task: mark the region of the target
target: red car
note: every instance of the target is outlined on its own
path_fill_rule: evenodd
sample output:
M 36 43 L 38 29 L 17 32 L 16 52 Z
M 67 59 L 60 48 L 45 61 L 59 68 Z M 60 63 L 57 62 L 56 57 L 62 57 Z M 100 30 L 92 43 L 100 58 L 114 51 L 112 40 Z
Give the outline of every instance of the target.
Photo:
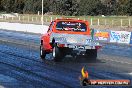
M 46 34 L 44 34 L 41 38 L 40 53 L 40 57 L 43 59 L 45 59 L 46 54 L 52 53 L 54 61 L 61 61 L 63 58 L 64 57 L 69 54 L 70 55 L 74 56 L 81 55 L 85 55 L 87 57 L 91 57 L 95 59 L 96 59 L 97 55 L 97 49 L 101 47 L 101 45 L 97 42 L 95 42 L 91 36 L 91 34 L 89 24 L 87 21 L 72 19 L 57 19 L 52 22 L 51 23 L 48 30 Z

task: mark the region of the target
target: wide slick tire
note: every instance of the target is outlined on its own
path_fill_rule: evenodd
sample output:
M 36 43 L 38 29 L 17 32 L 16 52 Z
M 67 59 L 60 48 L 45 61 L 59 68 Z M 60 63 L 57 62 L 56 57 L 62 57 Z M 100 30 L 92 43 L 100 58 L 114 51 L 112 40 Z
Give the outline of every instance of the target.
M 44 60 L 46 55 L 46 53 L 42 45 L 40 47 L 40 58 Z
M 55 45 L 53 48 L 53 52 L 52 53 L 53 59 L 55 62 L 59 62 L 62 61 L 63 55 L 60 48 Z
M 86 57 L 87 59 L 96 60 L 97 58 L 97 49 L 88 49 L 90 50 L 86 50 Z

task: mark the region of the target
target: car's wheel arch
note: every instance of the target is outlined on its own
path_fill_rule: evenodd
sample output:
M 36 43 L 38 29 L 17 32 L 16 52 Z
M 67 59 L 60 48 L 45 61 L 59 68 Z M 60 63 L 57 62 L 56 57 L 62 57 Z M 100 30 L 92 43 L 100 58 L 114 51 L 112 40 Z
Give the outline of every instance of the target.
M 40 45 L 43 45 L 43 40 L 41 40 Z

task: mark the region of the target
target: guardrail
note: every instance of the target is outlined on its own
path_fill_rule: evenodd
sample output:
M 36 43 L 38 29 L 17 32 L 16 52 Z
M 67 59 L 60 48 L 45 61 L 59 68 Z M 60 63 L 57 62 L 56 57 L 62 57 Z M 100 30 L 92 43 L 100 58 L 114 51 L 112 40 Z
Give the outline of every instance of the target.
M 132 43 L 132 32 L 122 31 L 116 31 L 106 30 L 102 30 L 94 29 L 94 39 L 101 42 L 107 43 L 111 43 L 124 44 L 131 45 Z
M 28 24 L 15 23 L 1 22 L 0 23 L 0 29 L 10 30 L 15 31 L 25 32 L 36 33 L 43 34 L 47 32 L 48 28 L 49 27 L 45 25 L 41 26 L 43 25 Z

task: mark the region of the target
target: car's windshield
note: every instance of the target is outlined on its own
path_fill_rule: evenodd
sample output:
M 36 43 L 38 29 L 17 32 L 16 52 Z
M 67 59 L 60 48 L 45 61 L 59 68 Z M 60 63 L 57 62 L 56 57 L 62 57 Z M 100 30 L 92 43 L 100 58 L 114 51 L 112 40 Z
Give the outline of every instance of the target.
M 85 32 L 87 28 L 85 23 L 77 22 L 69 22 L 71 21 L 67 22 L 68 21 L 64 22 L 66 21 L 61 21 L 57 23 L 56 28 L 57 30 L 64 31 L 72 31 L 81 32 Z

